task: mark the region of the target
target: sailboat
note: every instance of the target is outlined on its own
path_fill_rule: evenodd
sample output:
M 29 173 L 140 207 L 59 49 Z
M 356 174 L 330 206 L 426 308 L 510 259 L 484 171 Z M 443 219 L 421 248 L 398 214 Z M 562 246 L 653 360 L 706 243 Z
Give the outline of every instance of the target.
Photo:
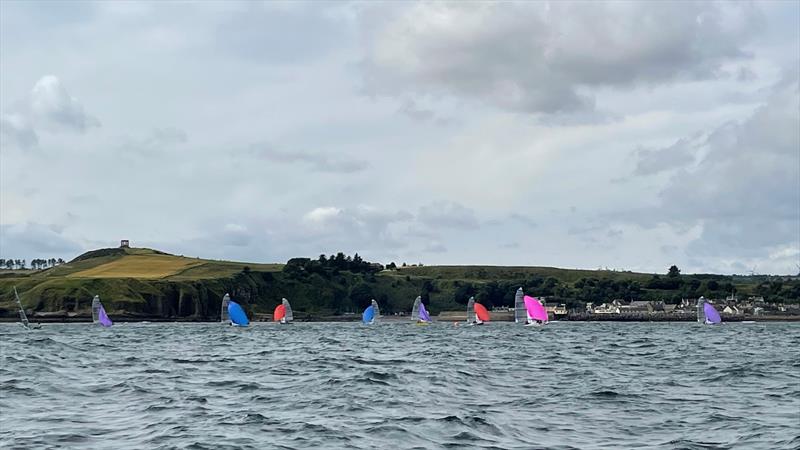
M 414 320 L 417 325 L 429 325 L 432 321 L 429 314 L 426 309 L 424 303 L 422 303 L 421 296 L 418 296 L 415 300 L 412 310 L 411 318 Z
M 490 322 L 490 316 L 489 312 L 485 306 L 481 304 L 476 302 L 474 305 L 474 309 L 476 318 L 476 325 L 482 325 L 486 322 Z
M 223 297 L 223 303 L 224 305 L 227 299 L 227 314 L 229 322 L 231 326 L 242 327 L 249 327 L 249 320 L 245 312 L 241 306 L 230 298 L 227 294 Z
M 113 323 L 107 314 L 100 300 L 99 295 L 95 295 L 92 301 L 92 316 L 93 324 L 98 324 L 104 327 L 111 327 Z
M 21 301 L 16 289 L 14 286 L 14 292 L 15 296 L 19 309 L 20 322 L 23 327 L 28 330 L 38 329 L 41 328 L 41 324 L 32 325 L 30 324 L 24 309 L 21 303 Z
M 373 298 L 371 301 L 371 305 L 366 308 L 362 314 L 362 320 L 364 324 L 374 324 L 380 316 L 380 312 L 378 304 Z
M 534 326 L 547 324 L 549 320 L 548 314 L 545 308 L 537 298 L 525 295 L 524 298 L 524 303 L 525 305 L 527 318 L 525 324 L 527 326 Z
M 720 324 L 722 321 L 720 316 L 717 310 L 711 304 L 707 302 L 705 298 L 701 296 L 698 300 L 697 307 L 697 318 L 698 322 L 705 324 Z
M 289 302 L 286 298 L 282 298 L 282 303 L 277 306 L 274 311 L 274 321 L 283 324 L 290 324 L 293 320 L 293 312 Z

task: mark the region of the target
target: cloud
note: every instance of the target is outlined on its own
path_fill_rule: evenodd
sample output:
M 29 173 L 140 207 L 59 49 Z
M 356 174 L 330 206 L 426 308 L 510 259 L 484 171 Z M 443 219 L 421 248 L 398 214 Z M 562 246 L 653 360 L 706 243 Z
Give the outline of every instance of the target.
M 641 176 L 651 175 L 687 166 L 693 163 L 698 152 L 699 136 L 687 138 L 682 138 L 671 145 L 667 147 L 659 149 L 652 149 L 640 148 L 634 152 L 637 159 L 637 163 L 634 174 Z
M 16 258 L 23 259 L 53 257 L 69 257 L 81 251 L 84 247 L 77 242 L 65 236 L 61 227 L 54 225 L 49 225 L 32 222 L 14 224 L 6 224 L 0 225 L 0 254 L 5 258 Z
M 39 79 L 26 97 L 19 101 L 6 112 L 0 113 L 0 133 L 14 145 L 20 148 L 29 149 L 39 146 L 39 131 L 47 131 L 51 132 L 68 131 L 83 133 L 90 128 L 100 126 L 100 122 L 92 116 L 86 113 L 80 102 L 69 94 L 56 76 L 48 75 Z
M 262 144 L 258 145 L 252 147 L 252 151 L 257 157 L 274 163 L 285 164 L 303 163 L 309 166 L 313 170 L 320 172 L 339 173 L 353 173 L 365 170 L 369 166 L 366 162 L 361 160 L 353 159 L 343 155 L 330 155 L 301 151 L 297 150 L 293 151 L 286 151 L 280 150 L 271 146 Z
M 448 228 L 469 230 L 479 228 L 478 221 L 473 210 L 455 202 L 443 201 L 438 201 L 424 206 L 419 209 L 418 220 L 428 226 L 435 228 Z
M 38 124 L 57 130 L 63 129 L 82 133 L 90 128 L 100 126 L 100 121 L 86 113 L 77 98 L 71 96 L 56 76 L 48 75 L 41 78 L 31 90 L 27 106 L 34 121 Z
M 447 252 L 447 248 L 442 243 L 438 242 L 432 242 L 425 246 L 423 250 L 422 251 L 426 253 L 439 253 L 439 254 Z
M 509 217 L 514 220 L 527 226 L 531 228 L 536 228 L 538 225 L 533 219 L 526 215 L 518 213 L 512 213 Z
M 593 110 L 596 102 L 591 90 L 605 87 L 618 88 L 718 77 L 726 61 L 749 58 L 745 48 L 762 21 L 757 9 L 744 3 L 731 3 L 720 6 L 714 2 L 601 2 L 439 3 L 418 3 L 409 8 L 377 8 L 366 16 L 366 49 L 361 65 L 365 91 L 373 95 L 418 95 L 451 96 L 473 99 L 507 110 L 549 114 Z
M 0 113 L 0 135 L 9 139 L 13 145 L 25 149 L 29 149 L 38 146 L 38 136 L 25 116 L 20 114 L 12 113 L 8 114 Z
M 648 213 L 652 219 L 686 226 L 702 224 L 702 235 L 689 246 L 689 252 L 699 257 L 719 257 L 723 255 L 763 256 L 776 249 L 800 247 L 800 122 L 800 79 L 794 71 L 774 87 L 766 103 L 744 121 L 724 124 L 710 133 L 701 144 L 706 155 L 693 168 L 678 171 L 659 194 L 659 207 Z

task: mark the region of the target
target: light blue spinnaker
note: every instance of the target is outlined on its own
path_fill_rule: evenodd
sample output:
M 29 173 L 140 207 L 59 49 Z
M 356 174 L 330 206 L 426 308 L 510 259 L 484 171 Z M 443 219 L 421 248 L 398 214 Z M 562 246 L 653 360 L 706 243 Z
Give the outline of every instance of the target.
M 230 318 L 231 324 L 235 326 L 246 327 L 249 325 L 249 321 L 244 311 L 239 304 L 231 300 L 228 304 L 228 313 Z

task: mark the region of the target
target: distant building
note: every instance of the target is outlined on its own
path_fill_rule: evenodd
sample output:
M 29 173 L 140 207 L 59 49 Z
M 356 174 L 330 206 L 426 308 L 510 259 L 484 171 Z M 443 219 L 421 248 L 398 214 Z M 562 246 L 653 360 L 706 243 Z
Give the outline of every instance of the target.
M 130 240 L 121 240 L 120 243 L 120 248 L 130 248 L 129 241 Z

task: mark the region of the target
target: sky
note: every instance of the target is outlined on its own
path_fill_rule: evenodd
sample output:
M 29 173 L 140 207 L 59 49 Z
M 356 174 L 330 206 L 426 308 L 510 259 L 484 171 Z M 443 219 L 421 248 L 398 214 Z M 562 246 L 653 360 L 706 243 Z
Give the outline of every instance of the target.
M 257 262 L 283 262 L 290 258 L 343 252 L 384 263 L 527 265 L 665 273 L 673 263 L 685 273 L 797 274 L 800 267 L 800 2 L 416 2 L 4 2 L 0 2 L 0 258 L 72 258 L 86 250 L 119 245 L 119 240 L 187 256 Z

